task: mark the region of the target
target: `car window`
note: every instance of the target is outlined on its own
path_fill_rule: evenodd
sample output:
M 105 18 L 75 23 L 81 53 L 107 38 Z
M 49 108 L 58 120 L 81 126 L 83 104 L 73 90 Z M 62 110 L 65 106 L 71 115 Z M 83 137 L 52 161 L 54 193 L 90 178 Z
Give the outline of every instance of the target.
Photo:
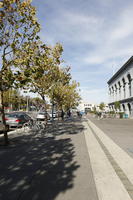
M 18 116 L 22 119 L 25 119 L 25 116 L 23 115 Z
M 19 118 L 25 115 L 26 114 L 16 113 L 9 113 L 5 115 L 8 117 Z
M 29 120 L 32 119 L 27 115 L 24 116 L 24 117 Z
M 19 115 L 12 113 L 13 114 L 8 114 L 5 116 L 9 117 L 12 117 L 17 118 L 18 116 Z

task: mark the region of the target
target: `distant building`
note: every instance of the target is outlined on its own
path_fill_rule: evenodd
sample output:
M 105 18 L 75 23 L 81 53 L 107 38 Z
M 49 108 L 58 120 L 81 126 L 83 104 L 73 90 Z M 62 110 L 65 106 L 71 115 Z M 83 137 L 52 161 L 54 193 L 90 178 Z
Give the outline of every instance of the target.
M 120 111 L 125 113 L 126 114 L 130 117 L 133 117 L 133 55 L 116 73 L 112 76 L 108 82 L 109 90 L 109 104 L 110 110 L 115 110 L 115 102 L 120 102 Z
M 96 105 L 91 103 L 85 102 L 81 102 L 78 108 L 78 110 L 80 110 L 84 112 L 87 111 L 88 112 L 89 111 L 93 111 L 95 106 Z
M 81 103 L 78 108 L 78 110 L 80 110 L 84 112 L 87 111 L 87 112 L 92 111 L 96 111 L 100 112 L 101 111 L 99 107 L 99 104 L 90 103 L 86 102 L 81 102 Z M 105 107 L 103 109 L 104 112 L 108 112 L 109 111 L 109 107 L 108 104 L 105 104 Z

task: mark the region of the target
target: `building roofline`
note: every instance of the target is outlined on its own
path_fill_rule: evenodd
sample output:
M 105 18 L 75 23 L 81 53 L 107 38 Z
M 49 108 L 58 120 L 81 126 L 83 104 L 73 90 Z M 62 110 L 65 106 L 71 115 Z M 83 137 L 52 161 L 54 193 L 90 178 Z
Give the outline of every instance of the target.
M 127 62 L 113 75 L 109 80 L 107 83 L 110 84 L 120 73 L 124 71 L 127 66 L 133 61 L 133 56 L 131 56 Z

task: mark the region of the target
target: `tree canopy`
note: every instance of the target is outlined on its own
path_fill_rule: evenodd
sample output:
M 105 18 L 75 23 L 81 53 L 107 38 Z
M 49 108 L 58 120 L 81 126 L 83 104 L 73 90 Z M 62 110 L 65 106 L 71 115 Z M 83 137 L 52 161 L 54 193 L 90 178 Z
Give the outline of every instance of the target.
M 70 67 L 66 66 L 64 68 L 62 57 L 63 49 L 62 45 L 58 43 L 52 47 L 43 43 L 38 35 L 40 30 L 40 26 L 37 20 L 36 15 L 36 9 L 31 4 L 31 0 L 1 0 L 0 3 L 0 53 L 1 57 L 0 78 L 0 89 L 2 104 L 2 116 L 3 122 L 6 128 L 4 107 L 6 100 L 6 95 L 11 94 L 7 92 L 13 88 L 22 88 L 39 94 L 45 103 L 45 97 L 51 98 L 51 101 L 57 104 L 59 108 L 67 110 L 77 105 L 80 100 L 80 97 L 77 90 L 79 84 L 72 80 L 72 77 L 70 71 Z M 5 142 L 8 143 L 8 139 L 6 129 L 4 133 L 5 137 Z

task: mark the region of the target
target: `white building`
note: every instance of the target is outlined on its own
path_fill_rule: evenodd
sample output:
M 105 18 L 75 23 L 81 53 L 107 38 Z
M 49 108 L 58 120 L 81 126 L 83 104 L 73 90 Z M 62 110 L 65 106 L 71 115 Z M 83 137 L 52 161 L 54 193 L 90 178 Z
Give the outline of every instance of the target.
M 80 110 L 84 112 L 87 110 L 88 111 L 92 111 L 94 109 L 95 105 L 91 103 L 85 102 L 81 102 L 79 106 L 78 105 L 78 110 Z
M 109 104 L 110 110 L 115 110 L 115 102 L 120 102 L 120 111 L 121 111 L 125 113 L 130 117 L 133 117 L 133 55 L 118 71 L 114 74 L 108 82 L 109 90 Z
M 100 112 L 101 111 L 99 105 L 99 104 L 90 103 L 86 102 L 81 102 L 79 106 L 78 105 L 78 110 L 80 110 L 84 112 L 87 111 L 96 111 Z M 105 107 L 103 109 L 104 112 L 109 112 L 109 108 L 108 104 L 105 104 Z

